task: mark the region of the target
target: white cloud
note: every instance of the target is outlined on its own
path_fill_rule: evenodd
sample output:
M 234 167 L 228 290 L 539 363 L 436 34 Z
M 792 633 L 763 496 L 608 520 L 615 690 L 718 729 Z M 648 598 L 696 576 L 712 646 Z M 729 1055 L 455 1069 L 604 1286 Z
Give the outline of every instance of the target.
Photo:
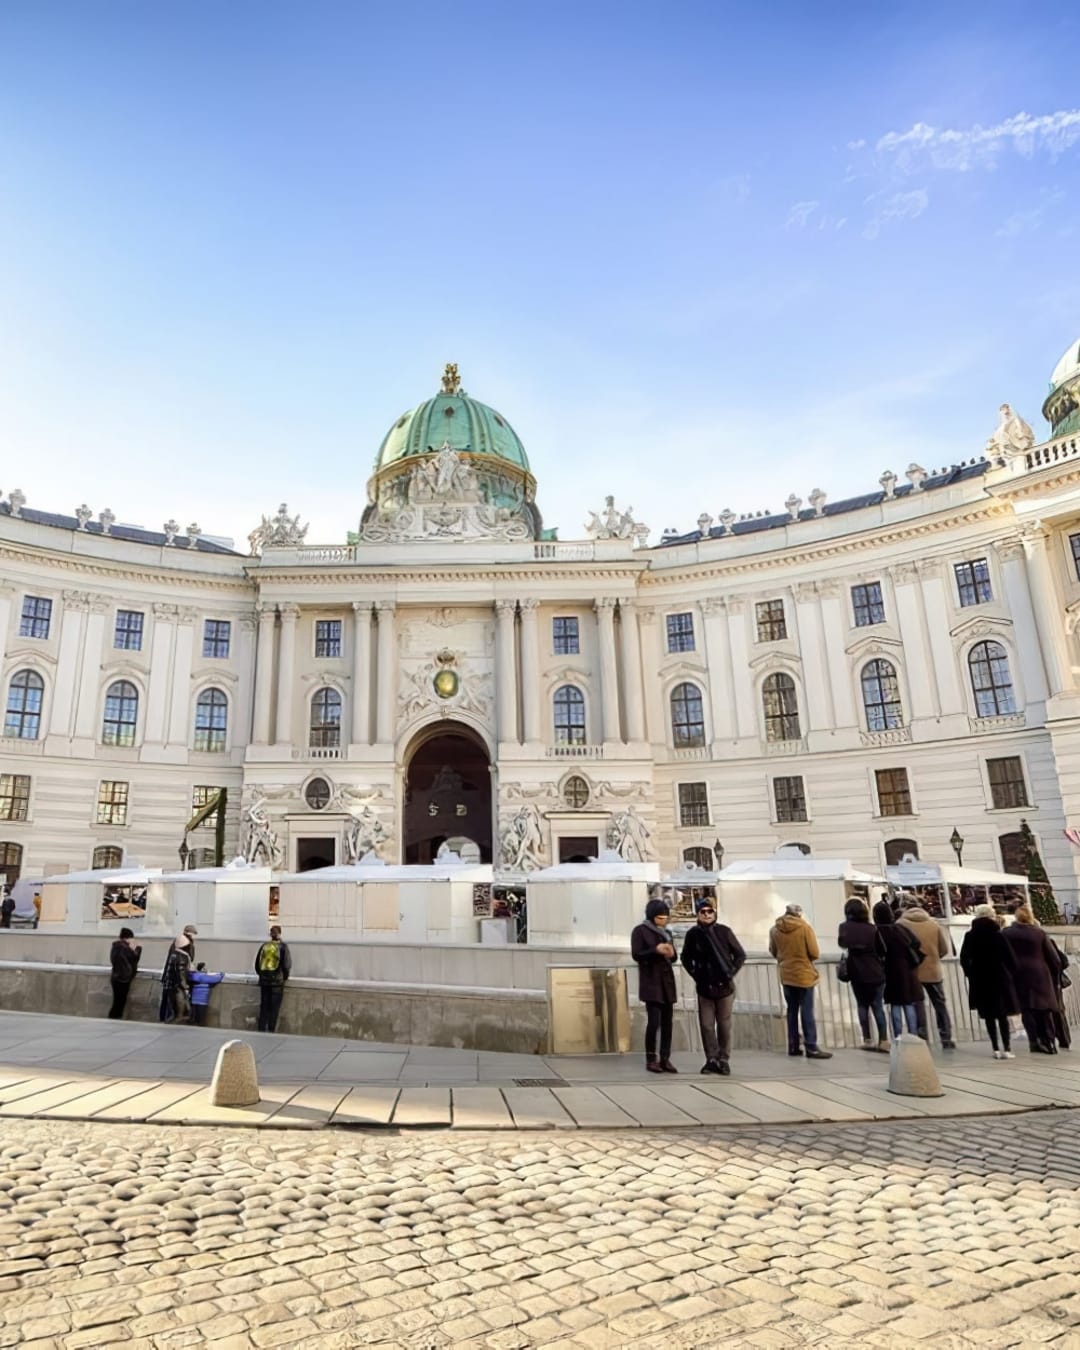
M 1064 194 L 1060 189 L 1052 192 L 1044 192 L 1040 201 L 1030 208 L 1012 213 L 1003 221 L 995 233 L 999 237 L 1015 237 L 1036 231 L 1041 228 L 1047 213 L 1064 199 Z
M 913 191 L 889 194 L 885 193 L 874 193 L 866 199 L 866 204 L 872 209 L 872 216 L 863 231 L 863 237 L 869 239 L 877 238 L 883 226 L 894 221 L 917 219 L 927 208 L 929 201 L 927 189 L 918 189 Z
M 901 172 L 914 173 L 928 166 L 935 169 L 965 172 L 980 168 L 994 169 L 1003 153 L 1013 152 L 1028 160 L 1043 154 L 1054 160 L 1080 141 L 1080 110 L 1060 110 L 1039 116 L 1020 112 L 992 126 L 975 125 L 962 129 L 942 129 L 920 122 L 903 132 L 889 132 L 878 139 L 874 148 L 880 156 L 893 163 Z
M 810 220 L 820 208 L 820 201 L 813 200 L 797 202 L 790 209 L 785 225 L 786 229 L 805 228 Z

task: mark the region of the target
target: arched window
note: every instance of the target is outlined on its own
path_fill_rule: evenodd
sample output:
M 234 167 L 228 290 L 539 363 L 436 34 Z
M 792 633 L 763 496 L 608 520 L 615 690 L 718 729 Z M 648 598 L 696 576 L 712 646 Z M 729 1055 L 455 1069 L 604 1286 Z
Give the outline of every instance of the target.
M 563 787 L 563 798 L 565 805 L 572 809 L 578 810 L 582 809 L 589 803 L 590 791 L 587 781 L 579 775 L 574 775 L 567 779 Z
M 896 670 L 890 662 L 878 659 L 870 662 L 863 668 L 861 675 L 862 695 L 868 732 L 875 732 L 898 728 L 903 725 L 903 716 Z
M 714 864 L 714 853 L 709 847 L 696 846 L 683 849 L 683 863 L 690 863 L 701 869 L 711 871 Z
M 11 842 L 0 842 L 0 879 L 6 886 L 13 886 L 20 876 L 22 863 L 23 849 L 21 845 Z
M 123 858 L 123 852 L 121 847 L 113 845 L 97 846 L 93 851 L 91 865 L 92 869 L 117 869 L 122 866 Z
M 968 662 L 977 715 L 981 718 L 1015 713 L 1016 706 L 1006 650 L 1001 644 L 995 641 L 983 641 L 973 647 L 968 656 Z
M 700 690 L 694 683 L 681 683 L 673 689 L 670 698 L 673 740 L 675 748 L 701 747 L 705 745 L 705 732 L 702 695 Z
M 202 691 L 197 700 L 195 718 L 194 748 L 199 751 L 222 752 L 226 747 L 226 742 L 228 711 L 228 699 L 223 690 L 216 688 L 209 688 Z
M 34 671 L 24 670 L 16 673 L 10 681 L 6 711 L 4 735 L 11 738 L 35 740 L 39 737 L 44 688 L 43 678 Z
M 325 687 L 315 691 L 311 701 L 311 712 L 309 732 L 309 746 L 315 748 L 331 748 L 340 746 L 341 732 L 342 702 L 340 693 L 333 688 Z
M 805 842 L 797 841 L 788 841 L 781 847 L 786 848 L 793 848 L 797 849 L 805 856 L 811 855 L 811 846 Z
M 107 746 L 133 746 L 135 742 L 138 711 L 138 690 L 130 681 L 122 680 L 111 684 L 106 693 L 102 735 L 102 743 Z
M 784 672 L 776 672 L 767 677 L 763 685 L 763 701 L 767 742 L 798 740 L 800 736 L 800 729 L 796 688 L 793 679 Z
M 895 866 L 902 862 L 905 856 L 910 856 L 918 860 L 919 854 L 919 847 L 916 840 L 903 838 L 895 838 L 885 842 L 884 849 L 886 866 Z
M 573 685 L 565 685 L 557 689 L 553 697 L 555 742 L 562 745 L 584 745 L 586 741 L 585 706 L 584 694 Z
M 1028 876 L 1028 857 L 1023 834 L 1017 831 L 999 836 L 998 843 L 1002 861 L 1002 867 L 1005 872 Z

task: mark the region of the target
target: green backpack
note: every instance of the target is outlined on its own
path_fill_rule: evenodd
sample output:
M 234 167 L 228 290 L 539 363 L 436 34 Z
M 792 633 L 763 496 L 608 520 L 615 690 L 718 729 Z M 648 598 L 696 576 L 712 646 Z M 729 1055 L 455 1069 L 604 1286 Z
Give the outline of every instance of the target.
M 269 941 L 263 945 L 260 951 L 258 963 L 258 973 L 276 973 L 280 966 L 281 951 L 279 942 Z

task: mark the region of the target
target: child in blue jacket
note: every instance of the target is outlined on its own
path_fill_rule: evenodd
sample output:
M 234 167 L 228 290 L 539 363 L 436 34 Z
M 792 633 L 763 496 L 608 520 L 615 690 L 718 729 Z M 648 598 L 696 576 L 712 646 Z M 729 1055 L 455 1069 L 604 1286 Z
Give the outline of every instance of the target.
M 206 1022 L 211 988 L 223 980 L 223 973 L 210 974 L 206 972 L 205 963 L 199 963 L 195 971 L 189 972 L 189 980 L 191 987 L 191 1025 L 206 1026 Z

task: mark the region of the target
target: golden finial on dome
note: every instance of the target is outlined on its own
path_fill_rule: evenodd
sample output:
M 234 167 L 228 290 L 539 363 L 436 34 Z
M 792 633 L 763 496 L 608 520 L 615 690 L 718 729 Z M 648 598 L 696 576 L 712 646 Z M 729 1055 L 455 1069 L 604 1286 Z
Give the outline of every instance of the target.
M 460 391 L 461 385 L 457 363 L 447 363 L 442 379 L 442 394 L 455 395 Z

